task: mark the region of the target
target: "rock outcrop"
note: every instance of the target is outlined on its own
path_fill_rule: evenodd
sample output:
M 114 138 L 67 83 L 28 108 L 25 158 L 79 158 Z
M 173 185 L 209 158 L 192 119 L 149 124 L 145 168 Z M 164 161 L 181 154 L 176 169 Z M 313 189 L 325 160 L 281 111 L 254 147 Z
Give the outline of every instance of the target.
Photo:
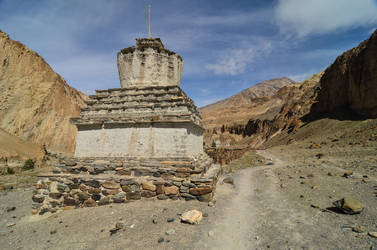
M 326 69 L 325 73 L 320 82 L 321 89 L 318 98 L 318 103 L 313 106 L 313 113 L 318 114 L 329 113 L 341 108 L 348 108 L 360 115 L 373 118 L 377 117 L 377 30 L 376 30 L 369 39 L 363 42 L 357 47 L 350 50 L 339 56 L 331 66 Z
M 35 52 L 31 50 L 21 43 L 10 39 L 8 35 L 0 31 L 0 128 L 10 134 L 40 146 L 45 145 L 49 151 L 72 153 L 74 152 L 76 135 L 77 131 L 75 126 L 70 123 L 70 118 L 79 115 L 82 107 L 84 107 L 84 101 L 87 97 L 82 93 L 70 87 L 61 76 L 54 72 L 52 68 Z

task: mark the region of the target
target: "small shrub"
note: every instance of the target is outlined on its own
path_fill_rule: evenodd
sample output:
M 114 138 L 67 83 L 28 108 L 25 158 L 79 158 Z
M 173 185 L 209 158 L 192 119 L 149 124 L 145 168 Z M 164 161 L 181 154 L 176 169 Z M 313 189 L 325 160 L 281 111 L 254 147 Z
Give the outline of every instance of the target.
M 30 159 L 29 159 L 25 161 L 23 168 L 23 170 L 29 170 L 34 169 L 34 161 Z
M 12 168 L 8 167 L 7 168 L 6 174 L 11 175 L 15 174 L 14 170 Z

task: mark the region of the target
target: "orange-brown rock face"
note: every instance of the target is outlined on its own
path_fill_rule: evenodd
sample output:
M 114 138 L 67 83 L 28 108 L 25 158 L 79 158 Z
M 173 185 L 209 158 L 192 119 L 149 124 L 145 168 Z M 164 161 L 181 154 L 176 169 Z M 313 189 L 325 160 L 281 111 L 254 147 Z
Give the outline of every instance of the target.
M 313 108 L 314 113 L 324 113 L 331 112 L 340 108 L 349 108 L 361 115 L 369 117 L 377 117 L 377 29 L 369 39 L 363 42 L 357 47 L 350 50 L 339 56 L 336 60 L 326 71 L 320 82 L 321 88 L 319 95 L 318 102 Z
M 31 142 L 38 145 L 45 145 L 50 151 L 60 152 L 73 153 L 75 147 L 76 127 L 70 123 L 70 118 L 78 116 L 86 98 L 86 95 L 70 87 L 63 78 L 53 71 L 51 67 L 35 52 L 29 49 L 24 45 L 18 42 L 11 40 L 8 35 L 0 31 L 0 128 L 12 135 Z

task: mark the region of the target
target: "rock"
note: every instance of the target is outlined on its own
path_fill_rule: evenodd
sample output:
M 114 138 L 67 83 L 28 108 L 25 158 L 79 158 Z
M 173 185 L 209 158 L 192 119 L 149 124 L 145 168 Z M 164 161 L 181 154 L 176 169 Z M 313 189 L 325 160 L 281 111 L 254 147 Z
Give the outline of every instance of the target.
M 75 166 L 78 164 L 76 162 L 70 159 L 66 159 L 64 163 L 66 166 Z
M 208 213 L 203 213 L 203 217 L 208 217 Z
M 50 198 L 55 199 L 60 199 L 63 194 L 58 192 L 50 192 L 49 195 Z
M 234 186 L 234 179 L 231 177 L 228 177 L 224 178 L 222 182 L 225 183 L 230 184 Z
M 213 237 L 214 236 L 214 232 L 213 231 L 209 231 L 208 234 L 209 237 Z
M 99 206 L 106 205 L 111 203 L 111 201 L 110 197 L 103 197 L 99 200 L 98 204 Z
M 317 185 L 313 185 L 312 188 L 314 190 L 319 188 L 321 186 Z
M 120 189 L 120 185 L 121 184 L 117 183 L 107 181 L 103 183 L 102 186 L 107 189 Z
M 176 231 L 174 229 L 170 229 L 166 231 L 167 236 L 168 235 L 171 235 L 175 233 Z
M 157 194 L 157 199 L 162 200 L 167 200 L 169 197 L 168 196 L 163 194 L 159 194 L 158 196 Z
M 359 201 L 355 199 L 348 197 L 346 197 L 342 199 L 334 202 L 333 203 L 334 206 L 340 209 L 345 213 L 348 214 L 357 214 L 363 211 L 363 204 Z
M 88 189 L 88 193 L 91 194 L 100 194 L 101 193 L 101 189 L 97 188 L 92 188 L 92 187 Z
M 101 195 L 99 194 L 95 194 L 97 193 L 93 194 L 92 193 L 91 197 L 93 200 L 98 201 L 101 199 Z
M 173 222 L 174 222 L 174 218 L 168 218 L 167 221 L 168 223 Z
M 148 191 L 149 190 L 144 190 L 142 191 L 141 192 L 141 197 L 149 198 L 154 197 L 156 196 L 156 192 Z
M 328 172 L 328 176 L 335 176 L 335 174 L 331 172 Z
M 196 197 L 187 193 L 181 193 L 181 197 L 185 198 L 185 200 L 195 200 L 196 198 Z
M 103 189 L 102 192 L 102 194 L 106 196 L 111 195 L 115 195 L 119 193 L 119 190 L 117 189 Z
M 12 222 L 8 223 L 7 222 L 6 227 L 12 227 L 16 225 L 16 223 Z
M 139 200 L 141 199 L 141 195 L 140 192 L 127 192 L 126 195 L 127 200 Z
M 82 201 L 89 199 L 89 195 L 85 192 L 82 192 L 78 193 L 78 198 L 81 202 Z
M 181 221 L 186 223 L 193 224 L 198 224 L 202 219 L 202 213 L 200 211 L 196 210 L 191 210 L 182 214 L 181 219 Z
M 189 192 L 191 195 L 195 195 L 195 196 L 207 194 L 212 192 L 212 188 L 210 187 L 198 187 L 196 188 L 191 188 L 190 187 Z
M 143 189 L 145 190 L 152 191 L 156 191 L 156 186 L 151 182 L 142 182 L 141 184 Z
M 190 182 L 183 182 L 182 185 L 190 188 L 195 188 L 196 186 L 196 185 Z
M 209 207 L 214 207 L 215 205 L 216 204 L 212 201 L 208 202 L 208 204 Z
M 78 200 L 77 202 L 75 199 L 70 197 L 66 197 L 65 199 L 64 197 L 64 205 L 69 206 L 74 206 L 78 204 Z
M 84 184 L 80 184 L 79 187 L 80 190 L 84 192 L 88 190 L 88 187 Z
M 203 195 L 197 196 L 197 199 L 202 202 L 207 202 L 211 201 L 212 197 L 212 193 L 207 193 L 209 194 L 205 194 Z
M 125 192 L 140 192 L 140 186 L 139 184 L 135 182 L 135 183 L 128 185 L 126 185 L 122 186 L 122 190 Z
M 16 210 L 16 207 L 14 206 L 12 207 L 7 207 L 6 210 L 7 212 L 11 212 Z
M 40 195 L 36 194 L 38 195 L 33 195 L 32 198 L 33 201 L 38 203 L 42 203 L 45 199 L 45 196 L 44 195 Z
M 356 226 L 352 227 L 352 231 L 358 233 L 363 233 L 365 230 L 363 226 L 357 225 L 359 226 Z
M 177 186 L 171 185 L 173 186 L 165 186 L 164 189 L 164 193 L 167 195 L 177 195 L 179 192 L 179 188 Z
M 164 185 L 163 184 L 159 184 L 157 185 L 156 186 L 156 193 L 159 194 L 164 194 Z
M 124 229 L 125 228 L 125 224 L 121 222 L 117 222 L 115 226 L 115 228 L 119 230 L 120 229 Z
M 164 242 L 164 238 L 162 237 L 161 237 L 158 239 L 158 243 L 160 243 Z
M 85 181 L 85 185 L 95 188 L 100 188 L 101 186 L 100 182 L 96 180 L 90 179 L 92 180 Z
M 57 233 L 57 230 L 54 230 L 50 231 L 50 234 L 52 235 Z
M 158 220 L 155 218 L 152 219 L 153 224 L 158 224 Z
M 89 198 L 90 199 L 85 200 L 83 204 L 85 207 L 93 207 L 97 206 L 97 204 L 93 199 Z
M 189 187 L 181 185 L 180 190 L 179 189 L 180 193 L 188 193 L 189 191 Z
M 377 232 L 368 232 L 368 235 L 374 238 L 377 238 Z
M 345 172 L 344 171 L 343 177 L 348 178 L 352 176 L 353 175 L 353 171 L 349 170 Z
M 311 207 L 315 208 L 319 208 L 321 207 L 317 204 L 311 204 Z

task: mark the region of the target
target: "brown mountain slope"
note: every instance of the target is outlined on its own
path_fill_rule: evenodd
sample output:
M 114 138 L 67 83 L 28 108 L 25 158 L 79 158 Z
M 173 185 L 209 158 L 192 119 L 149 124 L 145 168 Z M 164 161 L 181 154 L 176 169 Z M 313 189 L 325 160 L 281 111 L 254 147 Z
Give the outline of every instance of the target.
M 295 83 L 295 81 L 285 77 L 281 78 L 264 81 L 239 93 L 228 98 L 206 106 L 199 110 L 208 129 L 212 129 L 220 127 L 224 125 L 245 123 L 251 118 L 264 113 L 269 110 L 278 109 L 282 103 L 280 99 L 275 99 L 272 101 L 270 97 L 276 93 L 282 87 Z
M 321 80 L 321 90 L 318 97 L 318 102 L 313 108 L 313 112 L 320 114 L 333 111 L 340 108 L 348 108 L 361 115 L 375 118 L 377 115 L 377 29 L 369 38 L 358 46 L 340 55 L 331 66 L 327 68 L 325 73 Z
M 87 97 L 82 93 L 70 87 L 61 76 L 54 72 L 50 66 L 35 52 L 29 49 L 24 45 L 19 42 L 11 40 L 8 35 L 0 31 L 0 128 L 10 134 L 39 145 L 45 145 L 49 150 L 54 151 L 72 153 L 74 151 L 76 132 L 75 126 L 71 124 L 69 119 L 78 115 L 81 109 L 84 105 L 84 101 Z
M 0 155 L 4 158 L 15 158 L 30 159 L 39 158 L 43 157 L 43 153 L 41 147 L 37 145 L 27 141 L 25 141 L 4 131 L 4 130 L 0 129 Z

